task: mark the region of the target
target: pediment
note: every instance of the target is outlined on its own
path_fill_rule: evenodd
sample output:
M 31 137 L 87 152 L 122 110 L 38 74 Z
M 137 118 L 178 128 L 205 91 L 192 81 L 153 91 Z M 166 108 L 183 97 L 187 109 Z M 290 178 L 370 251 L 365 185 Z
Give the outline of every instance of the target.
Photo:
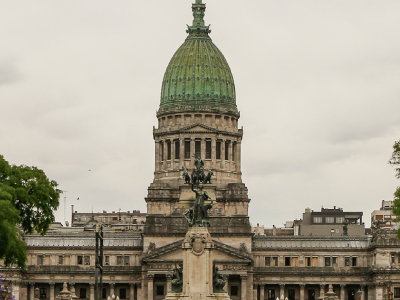
M 195 124 L 181 128 L 180 130 L 179 128 L 179 132 L 213 132 L 217 132 L 218 130 L 209 126 L 200 123 L 196 123 L 198 124 Z

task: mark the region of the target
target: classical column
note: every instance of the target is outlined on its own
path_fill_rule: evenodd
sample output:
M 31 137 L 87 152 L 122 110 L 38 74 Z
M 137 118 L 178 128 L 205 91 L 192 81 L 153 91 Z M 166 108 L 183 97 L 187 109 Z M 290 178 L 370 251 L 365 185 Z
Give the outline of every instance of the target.
M 130 298 L 128 299 L 133 300 L 134 300 L 134 285 L 133 283 L 129 283 L 130 289 Z
M 236 146 L 236 156 L 235 160 L 236 166 L 236 171 L 239 172 L 240 172 L 241 168 L 241 142 L 239 141 L 237 141 Z
M 153 286 L 154 282 L 154 274 L 149 274 L 147 275 L 148 283 L 148 300 L 153 300 L 154 298 L 153 294 L 154 288 Z
M 265 286 L 264 284 L 260 284 L 260 300 L 264 300 L 265 298 Z
M 257 297 L 257 286 L 258 288 L 257 284 L 253 284 L 253 300 L 258 300 Z
M 94 284 L 92 283 L 90 283 L 90 300 L 95 300 L 94 291 Z M 101 296 L 101 291 L 100 293 L 100 298 Z
M 156 138 L 155 143 L 155 171 L 161 170 L 160 169 L 160 152 L 159 154 L 160 144 L 159 142 Z
M 34 300 L 34 295 L 35 283 L 33 282 L 29 282 L 30 288 L 30 293 L 29 298 L 30 300 Z
M 305 297 L 305 284 L 300 284 L 300 300 L 304 300 L 305 299 L 304 295 Z
M 242 300 L 246 300 L 247 298 L 246 299 L 247 293 L 247 277 L 249 276 L 245 275 L 240 275 L 241 281 L 241 298 Z
M 181 167 L 184 166 L 185 152 L 185 148 L 184 150 L 185 144 L 185 140 L 182 138 L 179 139 L 180 145 L 180 157 Z
M 327 285 L 323 284 L 320 284 L 320 296 L 318 297 L 324 297 L 325 295 L 325 286 Z
M 167 291 L 166 291 L 167 293 L 171 292 L 172 288 L 172 283 L 171 285 L 172 276 L 174 276 L 170 273 L 168 273 L 167 275 L 166 273 L 167 287 Z
M 285 299 L 285 284 L 280 284 L 279 287 L 280 285 L 279 298 L 281 299 Z
M 361 299 L 359 300 L 365 300 L 365 289 L 366 285 L 365 284 L 361 284 L 360 286 L 361 294 Z
M 114 292 L 115 284 L 116 283 L 111 283 L 109 284 L 110 290 L 110 297 L 111 297 L 116 294 Z
M 55 298 L 55 292 L 54 288 L 55 284 L 54 282 L 51 282 L 49 283 L 50 287 L 50 300 L 54 300 Z
M 340 284 L 340 300 L 345 300 L 345 286 L 347 285 L 343 284 Z
M 374 286 L 373 284 L 369 284 L 368 287 L 368 300 L 373 300 L 375 299 L 374 294 Z
M 216 159 L 216 138 L 214 137 L 212 137 L 211 142 L 211 153 L 212 165 L 215 165 Z
M 386 286 L 382 283 L 378 283 L 376 286 L 375 291 L 375 300 L 382 300 L 384 297 L 385 291 L 384 293 L 385 287 Z
M 225 146 L 226 140 L 221 140 L 221 168 L 224 169 L 225 169 Z
M 193 166 L 194 164 L 194 157 L 193 159 L 192 155 L 195 154 L 195 141 L 194 137 L 191 137 L 190 142 L 190 152 L 191 164 L 189 165 Z

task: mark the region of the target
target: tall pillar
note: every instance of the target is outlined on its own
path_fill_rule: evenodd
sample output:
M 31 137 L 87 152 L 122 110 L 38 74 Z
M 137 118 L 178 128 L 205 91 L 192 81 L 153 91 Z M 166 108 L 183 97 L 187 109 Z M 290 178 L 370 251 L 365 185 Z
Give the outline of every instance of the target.
M 305 284 L 300 284 L 300 300 L 304 300 L 305 298 Z
M 223 169 L 224 171 L 225 167 L 225 146 L 226 140 L 221 140 L 221 169 Z
M 246 275 L 240 275 L 241 281 L 241 298 L 242 300 L 246 300 L 247 298 L 247 280 L 248 276 Z
M 194 154 L 195 154 L 195 141 L 194 137 L 191 137 L 190 142 L 190 150 L 191 154 L 190 152 L 191 164 L 190 163 L 191 167 L 194 163 L 194 157 L 191 156 Z
M 258 285 L 254 284 L 253 285 L 253 300 L 258 300 L 257 297 L 257 291 Z
M 203 138 L 201 138 L 201 153 L 202 159 L 205 159 L 206 157 L 206 140 Z
M 260 300 L 264 300 L 265 298 L 265 286 L 264 284 L 260 284 Z
M 211 154 L 212 164 L 214 167 L 216 160 L 216 138 L 214 137 L 212 137 L 211 142 Z
M 156 138 L 155 143 L 155 171 L 161 170 L 160 169 L 160 154 L 159 150 L 160 148 L 160 144 L 158 140 Z
M 134 300 L 134 285 L 133 283 L 129 283 L 129 288 L 130 286 L 129 292 L 130 290 L 130 295 L 129 299 L 132 300 Z
M 111 283 L 109 284 L 110 290 L 110 296 L 111 298 L 114 294 L 115 295 L 114 289 L 115 287 L 115 283 Z
M 94 284 L 92 283 L 90 283 L 90 300 L 95 300 L 94 291 Z M 100 291 L 100 295 L 101 297 L 101 293 Z M 97 298 L 96 300 L 98 300 Z
M 375 300 L 374 293 L 374 286 L 373 284 L 369 284 L 368 287 L 368 300 Z
M 241 168 L 241 141 L 237 141 L 236 146 L 236 159 L 235 157 L 236 171 L 239 172 L 240 172 Z
M 385 287 L 383 283 L 379 283 L 376 285 L 375 292 L 375 300 L 382 300 L 384 296 L 385 293 L 384 292 Z
M 171 144 L 171 169 L 174 170 L 175 170 L 175 140 L 173 139 L 170 140 Z M 179 169 L 179 166 L 178 167 Z
M 166 291 L 167 293 L 171 292 L 172 288 L 172 282 L 171 284 L 172 276 L 174 276 L 170 273 L 168 273 L 167 275 L 166 273 L 167 287 L 167 291 Z
M 280 284 L 279 287 L 280 285 L 279 298 L 281 299 L 285 299 L 285 284 Z
M 366 285 L 365 284 L 361 284 L 360 286 L 361 294 L 361 299 L 359 300 L 366 300 L 365 297 L 365 289 Z
M 327 285 L 323 284 L 320 284 L 320 297 L 319 295 L 320 298 L 325 296 L 325 286 Z
M 343 284 L 340 284 L 340 300 L 345 300 L 345 286 L 347 285 Z
M 55 298 L 55 289 L 54 291 L 55 284 L 54 282 L 50 282 L 50 300 L 54 300 Z
M 185 152 L 185 148 L 184 150 L 185 145 L 184 141 L 186 141 L 182 138 L 179 139 L 180 145 L 180 163 L 181 161 L 180 169 L 183 165 L 184 167 Z
M 154 298 L 153 294 L 154 288 L 153 283 L 154 285 L 154 274 L 149 274 L 147 275 L 148 283 L 148 300 L 153 300 Z
M 34 300 L 34 295 L 35 283 L 33 282 L 29 282 L 30 288 L 30 293 L 29 298 L 30 300 Z

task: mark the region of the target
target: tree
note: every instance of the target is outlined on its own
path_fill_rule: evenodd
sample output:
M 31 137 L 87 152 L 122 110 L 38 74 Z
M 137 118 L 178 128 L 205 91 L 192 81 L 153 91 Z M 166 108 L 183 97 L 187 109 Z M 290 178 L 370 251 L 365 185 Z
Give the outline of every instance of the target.
M 57 181 L 49 180 L 43 171 L 35 167 L 10 165 L 0 154 L 0 255 L 0 259 L 4 259 L 6 265 L 10 265 L 15 264 L 22 268 L 25 268 L 26 256 L 26 245 L 21 238 L 20 232 L 31 234 L 35 231 L 43 235 L 46 233 L 51 223 L 55 220 L 53 211 L 58 208 L 61 190 L 57 189 Z
M 393 152 L 391 157 L 388 163 L 394 166 L 395 166 L 396 175 L 396 178 L 400 179 L 400 140 L 394 143 L 393 148 Z M 397 221 L 400 221 L 400 187 L 397 187 L 397 188 L 394 194 L 393 212 L 397 217 Z M 399 240 L 400 238 L 400 228 L 397 233 L 397 236 Z

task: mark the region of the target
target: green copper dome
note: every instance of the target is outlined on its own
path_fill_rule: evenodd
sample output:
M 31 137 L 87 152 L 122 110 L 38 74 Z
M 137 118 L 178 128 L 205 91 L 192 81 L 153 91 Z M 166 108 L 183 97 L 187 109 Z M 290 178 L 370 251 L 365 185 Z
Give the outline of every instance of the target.
M 237 114 L 234 80 L 228 64 L 225 58 L 221 52 L 214 44 L 208 34 L 210 33 L 209 26 L 204 26 L 204 20 L 205 4 L 200 0 L 196 0 L 196 3 L 192 5 L 192 9 L 194 18 L 193 25 L 188 27 L 187 33 L 189 34 L 185 41 L 173 56 L 167 68 L 163 79 L 159 114 L 165 112 L 184 109 L 185 110 L 200 110 L 207 109 L 230 112 Z

